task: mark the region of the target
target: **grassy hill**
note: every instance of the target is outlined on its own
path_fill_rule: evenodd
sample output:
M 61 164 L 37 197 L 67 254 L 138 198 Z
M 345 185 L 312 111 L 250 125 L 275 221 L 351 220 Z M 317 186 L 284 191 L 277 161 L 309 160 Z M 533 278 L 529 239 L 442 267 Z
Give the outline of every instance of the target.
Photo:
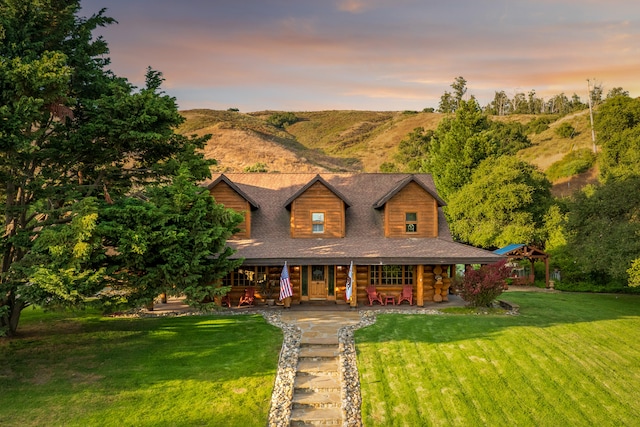
M 217 171 L 240 172 L 252 167 L 259 167 L 270 172 L 302 172 L 347 171 L 378 172 L 382 163 L 392 161 L 399 143 L 415 128 L 435 129 L 445 115 L 437 113 L 409 112 L 341 111 L 295 112 L 298 121 L 281 129 L 268 123 L 268 118 L 277 111 L 267 111 L 248 113 L 208 110 L 188 110 L 180 113 L 187 119 L 178 130 L 182 134 L 213 135 L 205 150 L 206 156 L 218 160 Z M 558 119 L 549 124 L 549 128 L 538 134 L 533 133 L 528 136 L 534 145 L 519 152 L 519 157 L 536 165 L 543 171 L 571 151 L 592 146 L 588 109 Z M 559 180 L 554 191 L 559 195 L 572 191 L 595 179 L 596 173 L 592 170 L 578 176 Z M 514 115 L 492 118 L 493 120 L 516 121 L 526 124 L 540 116 Z M 576 130 L 571 138 L 559 137 L 555 130 L 564 123 L 568 123 Z

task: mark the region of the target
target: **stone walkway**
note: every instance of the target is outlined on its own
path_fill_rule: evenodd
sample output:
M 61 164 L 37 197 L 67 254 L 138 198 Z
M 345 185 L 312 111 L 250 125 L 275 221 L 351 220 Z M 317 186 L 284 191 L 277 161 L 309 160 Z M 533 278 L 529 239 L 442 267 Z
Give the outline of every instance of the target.
M 340 356 L 341 352 L 338 334 L 339 329 L 345 326 L 358 324 L 360 320 L 359 311 L 346 309 L 338 311 L 282 311 L 281 316 L 281 321 L 300 328 L 301 332 L 298 360 L 293 388 L 292 404 L 290 418 L 290 425 L 295 426 L 320 424 L 325 425 L 343 425 L 343 383 L 340 368 Z

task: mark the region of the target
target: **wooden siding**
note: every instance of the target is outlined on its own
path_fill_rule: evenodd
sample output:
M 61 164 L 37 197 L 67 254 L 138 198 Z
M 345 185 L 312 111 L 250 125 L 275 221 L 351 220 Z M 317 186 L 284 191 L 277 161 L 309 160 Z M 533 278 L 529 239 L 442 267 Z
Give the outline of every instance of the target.
M 292 238 L 340 238 L 345 236 L 345 209 L 344 202 L 330 190 L 322 184 L 318 182 L 310 187 L 291 204 L 291 214 L 290 221 Z M 312 233 L 312 220 L 311 216 L 312 212 L 320 212 L 324 213 L 324 233 Z
M 230 238 L 234 239 L 243 239 L 250 238 L 251 234 L 251 212 L 249 203 L 239 194 L 234 190 L 225 182 L 221 182 L 209 191 L 212 196 L 213 196 L 217 203 L 223 204 L 226 208 L 232 209 L 244 215 L 244 221 L 237 226 L 241 230 Z
M 418 238 L 431 237 L 438 237 L 438 220 L 437 203 L 436 199 L 422 188 L 416 182 L 412 182 L 400 191 L 385 204 L 385 219 L 384 223 L 385 231 L 385 237 L 414 237 Z M 413 233 L 407 233 L 405 227 L 406 222 L 404 214 L 408 212 L 413 212 L 417 213 L 417 232 Z

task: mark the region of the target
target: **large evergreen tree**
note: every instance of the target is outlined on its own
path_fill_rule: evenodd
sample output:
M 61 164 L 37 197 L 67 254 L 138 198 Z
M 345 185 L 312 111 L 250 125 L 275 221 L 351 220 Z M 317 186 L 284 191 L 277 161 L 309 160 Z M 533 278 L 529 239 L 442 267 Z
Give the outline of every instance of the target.
M 0 280 L 0 329 L 12 334 L 16 330 L 21 310 L 32 303 L 75 303 L 100 288 L 103 274 L 109 271 L 104 244 L 96 233 L 102 208 L 110 202 L 123 203 L 122 199 L 150 184 L 170 183 L 181 165 L 188 165 L 194 179 L 201 179 L 208 175 L 208 164 L 195 150 L 206 142 L 206 138 L 192 139 L 175 134 L 174 130 L 182 121 L 175 100 L 161 91 L 162 74 L 148 70 L 145 87 L 138 89 L 108 70 L 107 45 L 101 38 L 92 38 L 92 30 L 113 23 L 102 11 L 87 19 L 76 16 L 80 9 L 79 0 L 0 0 L 0 183 L 3 189 L 4 213 L 4 232 L 1 239 L 2 265 Z
M 539 243 L 544 241 L 544 217 L 551 201 L 550 189 L 551 185 L 544 175 L 533 166 L 512 156 L 490 157 L 483 161 L 473 173 L 470 182 L 454 193 L 448 202 L 447 213 L 451 221 L 451 231 L 456 239 L 478 246 L 488 248 L 500 247 L 513 243 Z

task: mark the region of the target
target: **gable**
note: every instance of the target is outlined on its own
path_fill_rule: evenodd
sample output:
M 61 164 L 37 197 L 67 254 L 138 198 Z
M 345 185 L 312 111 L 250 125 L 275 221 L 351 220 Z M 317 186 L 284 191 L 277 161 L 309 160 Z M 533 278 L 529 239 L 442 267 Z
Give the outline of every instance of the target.
M 438 237 L 438 200 L 418 184 L 412 181 L 394 194 L 384 205 L 384 211 L 385 237 L 398 237 L 411 238 Z
M 300 194 L 296 194 L 296 196 L 288 205 L 290 208 L 290 235 L 294 238 L 339 238 L 345 236 L 345 212 L 346 206 L 344 201 L 333 191 L 321 182 L 317 181 L 307 188 Z M 321 225 L 322 231 L 318 231 Z M 322 217 L 321 221 L 317 218 Z
M 231 237 L 238 239 L 250 238 L 251 234 L 251 206 L 249 202 L 225 181 L 221 181 L 216 184 L 209 187 L 209 191 L 216 201 L 218 203 L 222 204 L 226 208 L 231 209 L 244 215 L 244 221 L 237 226 L 241 230 Z

